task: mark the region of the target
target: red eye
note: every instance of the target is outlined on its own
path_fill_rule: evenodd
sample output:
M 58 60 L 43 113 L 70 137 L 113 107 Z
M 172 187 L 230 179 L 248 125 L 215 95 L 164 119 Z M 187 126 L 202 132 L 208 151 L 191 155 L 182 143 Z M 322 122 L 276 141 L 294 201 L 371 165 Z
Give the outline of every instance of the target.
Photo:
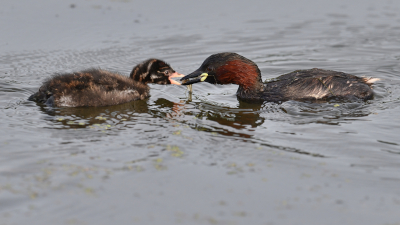
M 208 72 L 211 72 L 212 70 L 211 66 L 210 68 L 209 66 L 207 69 Z

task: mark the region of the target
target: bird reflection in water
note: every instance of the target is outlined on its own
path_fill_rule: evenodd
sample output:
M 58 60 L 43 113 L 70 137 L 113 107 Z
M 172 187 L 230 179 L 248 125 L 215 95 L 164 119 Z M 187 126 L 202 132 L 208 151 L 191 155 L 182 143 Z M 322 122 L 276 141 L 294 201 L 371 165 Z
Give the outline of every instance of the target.
M 261 108 L 261 104 L 251 104 L 239 102 L 239 108 L 232 108 L 217 106 L 208 103 L 187 101 L 173 102 L 164 98 L 160 98 L 152 102 L 144 100 L 140 100 L 114 106 L 98 107 L 80 107 L 70 108 L 66 107 L 58 108 L 48 107 L 44 105 L 39 105 L 42 112 L 50 116 L 46 119 L 60 125 L 57 129 L 80 129 L 94 126 L 95 125 L 105 125 L 111 122 L 113 126 L 131 121 L 136 121 L 143 117 L 141 114 L 149 115 L 154 118 L 162 118 L 177 121 L 187 125 L 191 128 L 208 132 L 214 132 L 230 136 L 251 137 L 251 135 L 240 132 L 250 128 L 254 128 L 263 124 L 265 119 L 260 116 L 259 112 Z M 210 121 L 218 123 L 210 123 Z

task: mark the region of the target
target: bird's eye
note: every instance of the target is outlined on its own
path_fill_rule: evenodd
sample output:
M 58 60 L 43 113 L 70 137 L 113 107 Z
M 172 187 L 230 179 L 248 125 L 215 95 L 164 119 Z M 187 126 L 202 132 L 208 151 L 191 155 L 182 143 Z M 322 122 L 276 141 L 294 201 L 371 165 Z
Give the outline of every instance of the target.
M 207 67 L 207 71 L 210 72 L 213 70 L 211 67 Z
M 164 72 L 165 75 L 169 75 L 169 71 L 167 70 L 165 71 Z

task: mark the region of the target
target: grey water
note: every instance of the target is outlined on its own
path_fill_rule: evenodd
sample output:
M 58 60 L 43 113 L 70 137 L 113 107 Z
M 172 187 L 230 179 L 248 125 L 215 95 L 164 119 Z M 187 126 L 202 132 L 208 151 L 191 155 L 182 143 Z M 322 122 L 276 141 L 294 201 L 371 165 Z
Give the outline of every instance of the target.
M 230 1 L 226 0 L 180 1 L 109 0 L 21 1 L 1 0 L 0 12 L 0 225 L 29 224 L 331 224 L 400 225 L 400 2 L 393 0 L 339 0 L 333 1 L 301 0 L 260 1 L 246 0 Z M 187 74 L 195 70 L 211 54 L 230 51 L 239 53 L 257 63 L 265 80 L 299 69 L 321 68 L 340 71 L 360 76 L 380 78 L 373 86 L 375 99 L 364 102 L 330 102 L 316 103 L 292 101 L 281 103 L 246 104 L 235 97 L 237 85 L 194 84 L 192 97 L 184 86 L 166 85 L 151 85 L 150 99 L 110 107 L 52 108 L 27 100 L 40 86 L 45 79 L 56 73 L 71 72 L 89 68 L 100 68 L 128 75 L 133 66 L 148 58 L 159 58 L 168 62 L 178 72 Z

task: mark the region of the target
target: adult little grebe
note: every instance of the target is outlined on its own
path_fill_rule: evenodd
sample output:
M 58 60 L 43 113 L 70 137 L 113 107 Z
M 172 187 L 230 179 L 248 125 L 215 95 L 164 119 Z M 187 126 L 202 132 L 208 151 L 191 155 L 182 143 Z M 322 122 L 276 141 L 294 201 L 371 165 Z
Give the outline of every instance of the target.
M 261 102 L 265 101 L 280 102 L 290 100 L 317 100 L 315 99 L 327 100 L 332 98 L 357 99 L 367 100 L 373 98 L 373 92 L 371 88 L 372 83 L 380 79 L 372 78 L 362 78 L 345 73 L 314 68 L 309 70 L 298 70 L 278 77 L 273 80 L 263 83 L 261 78 L 261 74 L 257 65 L 252 61 L 238 54 L 226 52 L 212 55 L 207 58 L 197 70 L 186 76 L 181 79 L 183 85 L 187 85 L 204 81 L 215 84 L 235 84 L 239 85 L 237 93 L 238 98 L 244 101 L 251 102 Z
M 171 79 L 174 77 L 183 77 L 184 75 L 175 72 L 168 64 L 161 60 L 155 59 L 149 59 L 134 67 L 129 77 L 103 70 L 97 69 L 90 69 L 79 72 L 56 75 L 46 80 L 40 88 L 38 92 L 30 96 L 29 99 L 47 104 L 53 106 L 75 107 L 86 106 L 104 106 L 115 105 L 146 98 L 149 96 L 149 88 L 147 83 L 166 84 L 173 84 L 180 85 L 180 83 Z

